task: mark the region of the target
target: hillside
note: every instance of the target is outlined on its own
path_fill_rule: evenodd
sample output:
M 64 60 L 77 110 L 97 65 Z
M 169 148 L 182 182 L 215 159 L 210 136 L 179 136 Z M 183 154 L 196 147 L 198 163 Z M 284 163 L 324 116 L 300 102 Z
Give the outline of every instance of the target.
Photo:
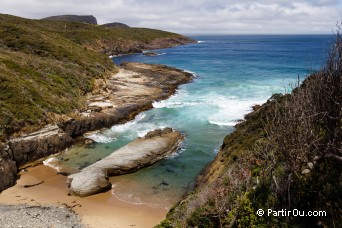
M 199 179 L 196 189 L 175 206 L 168 214 L 166 219 L 157 227 L 310 227 L 341 227 L 342 215 L 342 174 L 342 42 L 342 38 L 339 31 L 336 36 L 336 42 L 332 49 L 330 57 L 326 65 L 322 70 L 311 75 L 290 94 L 284 95 L 276 94 L 263 105 L 253 107 L 254 111 L 246 116 L 244 121 L 238 124 L 235 131 L 226 137 L 215 160 L 205 169 Z M 261 217 L 256 213 L 261 208 L 265 214 Z M 315 212 L 317 216 L 305 216 L 310 212 Z M 268 217 L 269 209 L 273 211 Z
M 97 20 L 94 16 L 90 15 L 59 15 L 57 16 L 53 16 L 44 18 L 41 20 L 47 20 L 60 21 L 64 21 L 79 22 L 91 24 L 97 25 Z
M 0 14 L 0 137 L 2 141 L 8 136 L 20 130 L 30 132 L 56 120 L 66 118 L 65 114 L 72 115 L 77 115 L 78 111 L 84 107 L 84 94 L 92 91 L 95 78 L 105 78 L 118 70 L 108 57 L 108 55 L 138 52 L 145 48 L 157 48 L 168 47 L 193 42 L 189 38 L 176 34 L 152 29 L 130 28 L 109 28 L 87 24 L 74 22 L 43 20 L 30 20 L 8 15 Z

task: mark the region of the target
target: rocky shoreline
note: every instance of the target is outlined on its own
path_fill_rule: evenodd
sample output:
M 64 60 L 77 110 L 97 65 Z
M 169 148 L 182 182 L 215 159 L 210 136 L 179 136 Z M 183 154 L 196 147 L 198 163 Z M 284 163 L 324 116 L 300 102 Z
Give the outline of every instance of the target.
M 184 71 L 162 65 L 153 65 L 138 63 L 125 63 L 120 66 L 120 72 L 107 79 L 98 79 L 96 82 L 95 90 L 87 96 L 87 108 L 79 112 L 77 116 L 53 125 L 49 125 L 39 131 L 16 138 L 12 138 L 6 143 L 0 143 L 0 186 L 0 192 L 14 185 L 17 177 L 18 168 L 25 164 L 64 150 L 74 144 L 80 136 L 87 132 L 106 128 L 132 120 L 135 116 L 141 112 L 152 108 L 152 102 L 165 99 L 174 93 L 180 84 L 186 83 L 192 80 L 193 75 Z

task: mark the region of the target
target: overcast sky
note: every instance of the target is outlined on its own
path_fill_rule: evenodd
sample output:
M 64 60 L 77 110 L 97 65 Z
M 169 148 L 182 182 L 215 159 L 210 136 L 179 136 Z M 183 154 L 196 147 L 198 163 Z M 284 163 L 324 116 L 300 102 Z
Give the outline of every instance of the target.
M 342 23 L 342 0 L 246 0 L 129 0 L 27 0 L 0 0 L 0 12 L 28 18 L 38 19 L 49 16 L 65 14 L 88 15 L 94 15 L 97 19 L 99 24 L 114 22 L 122 22 L 134 27 L 147 27 L 171 31 L 186 34 L 317 34 L 331 34 L 336 28 L 337 22 Z

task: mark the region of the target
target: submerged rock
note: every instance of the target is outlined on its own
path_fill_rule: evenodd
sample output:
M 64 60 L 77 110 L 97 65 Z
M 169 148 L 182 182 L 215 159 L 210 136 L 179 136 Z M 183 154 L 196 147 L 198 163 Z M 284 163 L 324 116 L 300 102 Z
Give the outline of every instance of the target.
M 146 56 L 158 56 L 158 53 L 154 52 L 144 52 L 143 55 Z
M 68 183 L 71 194 L 82 196 L 88 196 L 105 190 L 110 188 L 111 184 L 108 179 L 108 176 L 113 175 L 120 175 L 132 172 L 152 164 L 177 150 L 184 137 L 180 133 L 169 128 L 162 130 L 159 129 L 148 133 L 143 138 L 139 138 L 131 142 L 125 146 L 117 150 L 110 155 L 99 161 L 85 168 L 79 173 L 68 176 Z

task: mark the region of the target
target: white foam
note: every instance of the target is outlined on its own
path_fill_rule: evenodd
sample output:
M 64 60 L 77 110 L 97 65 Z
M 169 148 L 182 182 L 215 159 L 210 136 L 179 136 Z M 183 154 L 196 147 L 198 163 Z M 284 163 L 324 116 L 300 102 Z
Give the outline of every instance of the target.
M 101 132 L 102 133 L 98 133 L 87 136 L 85 137 L 91 139 L 96 142 L 101 143 L 109 143 L 116 140 L 117 139 L 116 137 L 112 137 L 105 134 Z
M 124 124 L 118 125 L 116 125 L 111 128 L 112 131 L 121 132 L 128 130 L 130 128 L 138 122 L 145 118 L 147 114 L 141 113 L 135 117 L 135 119 Z
M 239 122 L 238 120 L 243 118 L 244 115 L 251 111 L 253 104 L 263 103 L 263 100 L 253 99 L 243 99 L 235 97 L 230 96 L 226 97 L 217 97 L 211 101 L 208 105 L 212 104 L 217 111 L 209 116 L 207 120 L 209 123 L 221 126 L 235 126 Z
M 208 122 L 211 124 L 217 125 L 220 126 L 234 126 L 236 125 L 238 121 L 234 122 L 223 122 L 212 120 L 209 118 Z
M 154 101 L 152 105 L 153 105 L 154 108 L 175 108 L 195 106 L 198 105 L 198 102 L 191 99 L 191 94 L 189 98 L 189 96 L 188 92 L 184 87 L 182 90 L 178 91 L 168 99 L 166 100 L 158 101 Z
M 115 193 L 114 189 L 115 187 L 115 185 L 113 185 L 112 188 L 112 195 L 116 197 L 117 199 L 126 203 L 128 203 L 136 205 L 141 205 L 145 203 L 142 203 L 140 198 L 133 195 L 134 194 L 119 193 Z
M 148 203 L 142 202 L 141 198 L 137 196 L 136 196 L 132 193 L 116 193 L 115 190 L 116 186 L 114 183 L 112 186 L 112 195 L 119 200 L 123 202 L 135 205 L 146 205 L 150 207 L 157 208 L 162 208 L 168 210 L 168 208 L 158 204 L 152 203 Z
M 198 45 L 200 43 L 205 43 L 205 41 L 197 41 Z
M 184 101 L 184 102 L 179 101 L 175 101 L 163 100 L 164 101 L 156 102 L 155 102 L 152 104 L 154 108 L 173 108 L 190 107 L 195 106 L 199 104 L 198 102 L 188 102 Z
M 141 113 L 135 117 L 135 119 L 124 124 L 116 125 L 109 129 L 101 132 L 97 132 L 93 134 L 88 135 L 85 137 L 94 140 L 95 142 L 102 143 L 109 143 L 114 141 L 117 140 L 117 134 L 123 133 L 135 128 L 135 125 L 140 121 L 146 117 L 146 114 L 142 113 Z
M 189 73 L 192 74 L 196 79 L 197 75 L 195 72 L 191 71 L 185 69 L 185 70 L 182 71 L 184 72 Z
M 51 157 L 43 161 L 43 164 L 52 168 L 56 170 L 58 171 L 56 172 L 60 172 L 60 169 L 58 165 L 59 161 L 60 160 L 55 157 Z
M 178 146 L 179 149 L 173 153 L 167 156 L 166 159 L 172 159 L 179 156 L 185 151 L 186 151 L 186 146 L 184 145 L 184 141 L 182 141 Z

